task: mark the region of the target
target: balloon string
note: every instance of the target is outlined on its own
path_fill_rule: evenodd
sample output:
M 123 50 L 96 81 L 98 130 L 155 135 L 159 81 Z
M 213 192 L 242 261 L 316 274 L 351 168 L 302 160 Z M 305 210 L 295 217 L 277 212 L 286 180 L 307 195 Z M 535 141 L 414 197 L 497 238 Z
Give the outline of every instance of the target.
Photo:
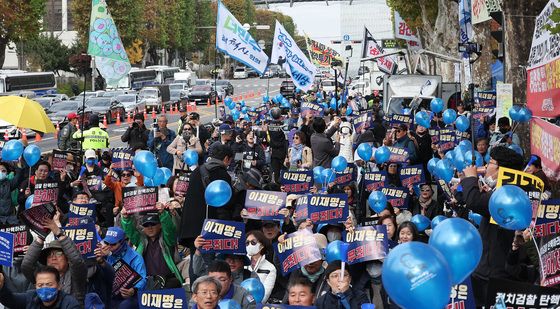
M 208 204 L 206 204 L 206 219 L 208 219 Z
M 543 260 L 540 251 L 533 232 L 533 228 L 530 228 L 529 231 L 537 252 L 539 259 L 539 268 L 541 272 L 541 283 L 543 279 L 544 281 L 545 273 L 544 274 Z

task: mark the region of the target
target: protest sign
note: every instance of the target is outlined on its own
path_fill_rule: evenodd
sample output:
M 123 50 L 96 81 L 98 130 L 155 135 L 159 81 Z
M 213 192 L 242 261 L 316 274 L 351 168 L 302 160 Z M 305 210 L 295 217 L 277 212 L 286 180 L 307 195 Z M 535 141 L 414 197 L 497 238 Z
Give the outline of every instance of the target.
M 301 104 L 300 113 L 302 118 L 306 117 L 310 114 L 314 116 L 315 117 L 321 116 L 323 113 L 323 107 L 319 104 L 312 102 L 307 101 L 303 101 Z
M 357 169 L 354 163 L 348 163 L 346 169 L 342 172 L 336 172 L 335 175 L 335 184 L 340 186 L 344 186 L 356 180 L 357 174 Z
M 229 254 L 246 254 L 245 241 L 246 241 L 245 230 L 245 224 L 241 222 L 228 221 L 211 219 L 205 219 L 200 236 L 205 239 L 205 242 L 200 249 L 203 253 L 214 252 Z
M 295 305 L 275 304 L 257 304 L 257 309 L 314 309 L 317 307 L 313 306 L 299 306 Z
M 185 290 L 182 288 L 173 288 L 175 289 L 149 290 L 138 291 L 138 303 L 140 309 L 165 308 L 185 308 L 188 302 Z
M 53 149 L 52 164 L 52 170 L 63 172 L 67 172 L 67 166 L 71 165 L 74 171 L 78 170 L 81 165 L 81 161 L 78 155 L 71 151 L 66 151 L 55 149 Z
M 42 204 L 34 206 L 22 212 L 22 219 L 25 224 L 32 230 L 45 238 L 50 232 L 49 228 L 43 228 L 43 221 L 47 219 L 51 219 L 54 217 L 56 210 L 55 206 L 51 203 L 46 204 Z
M 142 279 L 141 275 L 136 272 L 130 265 L 120 258 L 119 260 L 112 265 L 114 272 L 114 278 L 112 286 L 112 292 L 113 296 L 120 295 L 119 289 L 124 288 L 130 289 Z
M 284 192 L 295 194 L 304 194 L 309 192 L 309 190 L 313 184 L 313 170 L 301 171 L 290 171 L 282 170 L 280 174 L 280 183 L 282 187 Z
M 76 215 L 76 214 L 69 212 L 68 214 L 67 212 L 68 221 L 66 225 L 67 226 L 75 226 L 79 225 L 92 223 L 96 224 L 96 218 L 94 217 Z
M 13 266 L 14 248 L 14 234 L 7 232 L 0 232 L 0 265 L 11 267 Z
M 286 198 L 287 194 L 284 192 L 280 192 L 256 190 L 247 190 L 244 209 L 245 208 L 248 214 L 247 218 L 258 220 L 283 220 L 285 217 L 277 212 L 286 207 Z
M 128 213 L 133 214 L 131 213 L 147 212 L 156 210 L 156 205 L 158 193 L 158 187 L 124 187 L 123 190 L 123 206 Z
M 353 119 L 354 131 L 357 132 L 361 132 L 367 129 L 371 126 L 371 122 L 372 116 L 371 112 L 362 112 L 359 116 Z
M 474 128 L 473 132 L 476 134 L 480 127 L 484 125 L 484 121 L 496 113 L 496 95 L 495 91 L 479 91 L 475 98 L 475 102 L 472 113 L 472 117 L 474 118 Z
M 411 115 L 407 114 L 391 114 L 388 119 L 389 125 L 393 127 L 402 124 L 404 124 L 408 126 L 412 125 L 413 121 L 413 119 Z
M 96 218 L 96 204 L 91 203 L 89 204 L 77 204 L 71 203 L 69 206 L 69 211 L 74 214 L 78 216 L 87 216 L 92 218 Z
M 456 131 L 452 129 L 446 128 L 439 130 L 439 139 L 438 143 L 439 149 L 443 152 L 445 152 L 455 147 L 457 138 L 456 137 Z
M 407 188 L 399 187 L 385 187 L 380 190 L 386 195 L 387 201 L 389 203 L 394 207 L 401 209 L 408 209 L 408 203 L 409 191 Z
M 556 234 L 545 238 L 541 239 L 538 250 L 539 250 L 541 260 L 542 264 L 541 285 L 546 286 L 554 286 L 560 283 L 560 265 L 558 262 L 558 256 L 560 256 L 560 235 Z
M 85 180 L 86 184 L 90 192 L 96 192 L 100 191 L 105 188 L 105 185 L 101 176 L 94 175 L 90 175 L 85 178 Z
M 14 249 L 14 255 L 18 256 L 24 253 L 26 247 L 30 245 L 33 239 L 28 227 L 24 224 L 1 228 L 0 231 L 10 233 L 14 235 L 14 239 L 13 243 Z
M 539 238 L 553 235 L 557 235 L 560 231 L 560 199 L 555 199 L 553 200 L 546 200 L 542 202 L 538 209 L 534 229 L 534 237 Z
M 454 198 L 453 194 L 450 188 L 447 183 L 443 180 L 438 178 L 437 180 L 436 178 L 437 183 L 442 190 L 447 200 L 449 201 Z
M 408 163 L 409 158 L 409 154 L 407 150 L 403 148 L 398 147 L 388 146 L 387 148 L 390 150 L 391 154 L 388 162 L 393 163 L 400 163 L 400 164 L 404 163 Z
M 533 117 L 530 123 L 530 129 L 531 153 L 540 156 L 542 164 L 542 169 L 549 178 L 553 180 L 560 181 L 560 151 L 554 151 L 560 148 L 560 127 L 550 123 L 545 120 Z
M 334 224 L 343 222 L 347 219 L 349 210 L 347 201 L 348 197 L 346 194 L 308 194 L 307 196 L 298 198 L 295 217 L 299 219 L 308 218 L 315 224 L 326 223 Z
M 444 309 L 474 309 L 476 308 L 475 304 L 474 293 L 473 291 L 470 276 L 460 284 L 452 286 L 450 297 L 450 300 L 448 304 Z
M 488 285 L 486 300 L 486 308 L 496 308 L 519 309 L 556 308 L 560 303 L 560 289 L 544 287 L 527 283 L 512 281 L 504 279 L 490 278 Z
M 312 233 L 306 229 L 303 229 L 287 235 L 283 243 L 275 243 L 274 245 L 280 265 L 280 269 L 283 275 L 285 276 L 294 270 L 302 267 L 308 264 L 322 259 L 321 252 Z
M 400 178 L 402 186 L 406 188 L 423 183 L 425 183 L 425 177 L 422 163 L 418 165 L 408 166 L 400 169 Z
M 175 187 L 175 195 L 185 197 L 189 186 L 189 178 L 191 178 L 187 175 L 179 175 Z
M 344 241 L 349 244 L 349 247 L 347 255 L 347 260 L 349 264 L 354 264 L 368 261 L 377 260 L 385 258 L 388 253 L 388 248 L 387 229 L 385 225 L 378 225 L 374 226 L 357 227 L 351 232 L 344 232 L 343 237 Z
M 57 204 L 58 194 L 58 182 L 51 180 L 37 180 L 34 187 L 33 196 L 34 194 L 33 203 L 35 205 L 40 204 L 53 203 Z
M 379 190 L 384 187 L 388 186 L 387 179 L 387 172 L 385 171 L 381 171 L 377 172 L 366 172 L 364 175 L 364 183 L 366 190 L 370 192 Z
M 129 148 L 113 148 L 112 151 L 112 167 L 114 171 L 128 170 L 132 169 L 134 153 L 133 149 Z
M 439 127 L 433 127 L 429 129 L 429 133 L 431 137 L 431 143 L 433 144 L 437 144 L 439 143 L 439 139 L 440 129 Z
M 72 226 L 66 226 L 64 229 L 66 236 L 73 240 L 78 250 L 82 255 L 84 259 L 93 258 L 95 257 L 94 251 L 97 246 L 97 240 L 95 236 L 95 223 L 87 223 L 89 224 L 84 224 Z

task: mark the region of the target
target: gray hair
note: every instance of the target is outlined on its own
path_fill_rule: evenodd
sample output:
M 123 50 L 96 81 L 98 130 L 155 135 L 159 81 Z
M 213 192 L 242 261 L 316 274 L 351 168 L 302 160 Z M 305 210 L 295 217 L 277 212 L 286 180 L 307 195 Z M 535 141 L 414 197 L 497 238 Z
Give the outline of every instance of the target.
M 192 285 L 192 292 L 196 294 L 198 292 L 198 288 L 200 284 L 205 283 L 211 283 L 215 284 L 217 289 L 217 293 L 220 294 L 222 288 L 221 284 L 219 280 L 213 277 L 207 275 L 197 278 Z

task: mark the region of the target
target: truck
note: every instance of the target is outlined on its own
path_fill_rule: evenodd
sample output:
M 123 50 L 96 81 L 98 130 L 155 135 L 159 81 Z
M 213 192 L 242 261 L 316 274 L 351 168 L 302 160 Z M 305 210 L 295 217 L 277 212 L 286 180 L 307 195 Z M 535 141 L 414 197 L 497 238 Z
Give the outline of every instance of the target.
M 170 100 L 170 94 L 169 85 L 152 85 L 154 86 L 145 87 L 140 90 L 138 96 L 141 102 L 145 103 L 146 110 L 150 112 L 154 110 L 159 114 L 163 108 L 168 108 Z
M 196 81 L 198 78 L 196 74 L 196 72 L 182 70 L 182 71 L 174 73 L 174 83 L 181 83 L 186 84 L 189 88 L 195 85 Z

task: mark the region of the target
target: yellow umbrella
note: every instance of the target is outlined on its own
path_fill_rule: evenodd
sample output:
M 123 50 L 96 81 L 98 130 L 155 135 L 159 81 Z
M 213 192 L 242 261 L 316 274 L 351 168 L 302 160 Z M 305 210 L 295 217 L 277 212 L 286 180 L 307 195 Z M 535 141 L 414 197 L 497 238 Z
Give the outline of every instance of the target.
M 51 121 L 47 116 L 42 106 L 38 103 L 29 99 L 17 96 L 6 96 L 4 97 L 0 97 L 0 119 L 1 119 L 16 126 L 16 127 L 30 129 L 45 133 L 50 133 L 55 132 L 55 128 Z

